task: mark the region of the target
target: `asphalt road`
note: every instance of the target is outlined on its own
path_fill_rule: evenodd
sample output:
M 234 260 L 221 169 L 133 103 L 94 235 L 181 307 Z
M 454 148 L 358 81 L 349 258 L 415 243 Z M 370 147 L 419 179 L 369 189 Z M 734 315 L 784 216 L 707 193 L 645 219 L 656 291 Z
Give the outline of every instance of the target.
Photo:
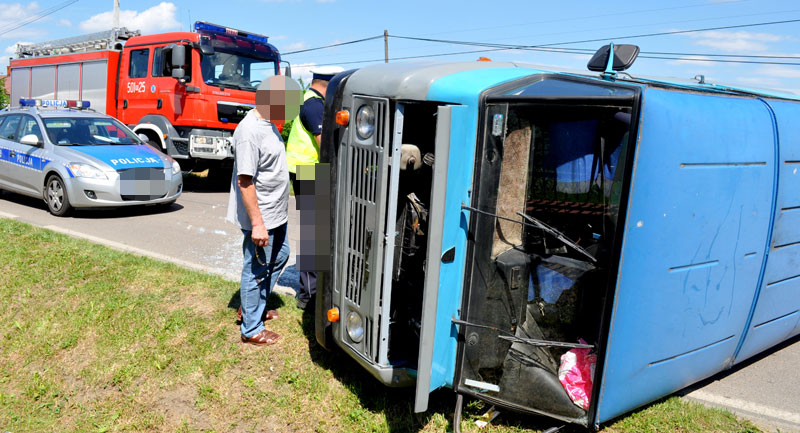
M 0 193 L 0 217 L 10 218 L 107 245 L 114 248 L 152 257 L 190 268 L 220 275 L 234 281 L 238 280 L 241 264 L 241 232 L 233 225 L 225 222 L 229 185 L 221 184 L 213 185 L 205 179 L 187 178 L 185 191 L 174 206 L 165 211 L 149 207 L 108 210 L 78 211 L 68 218 L 57 218 L 48 213 L 44 202 L 6 192 Z M 800 338 L 795 338 L 745 363 L 683 391 L 686 398 L 709 405 L 724 407 L 741 416 L 751 419 L 765 431 L 800 432 L 800 402 L 796 394 L 800 388 Z M 292 256 L 276 288 L 278 292 L 294 295 L 297 285 L 297 277 Z M 296 251 L 297 229 L 290 223 L 289 232 L 292 251 Z M 290 206 L 290 222 L 296 220 L 293 197 Z

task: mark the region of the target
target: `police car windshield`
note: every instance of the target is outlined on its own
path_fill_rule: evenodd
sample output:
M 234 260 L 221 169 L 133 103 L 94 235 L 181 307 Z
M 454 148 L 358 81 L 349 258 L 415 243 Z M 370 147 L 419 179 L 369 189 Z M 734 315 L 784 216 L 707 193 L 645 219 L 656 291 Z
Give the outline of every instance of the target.
M 263 79 L 277 74 L 277 66 L 274 61 L 255 58 L 231 52 L 217 50 L 214 54 L 202 56 L 201 66 L 203 81 L 207 84 L 227 88 L 236 88 L 242 90 L 254 91 Z
M 118 121 L 108 118 L 90 118 L 76 117 L 74 118 L 47 118 L 43 119 L 46 131 L 51 142 L 57 145 L 95 145 L 140 144 L 141 140 L 130 132 Z

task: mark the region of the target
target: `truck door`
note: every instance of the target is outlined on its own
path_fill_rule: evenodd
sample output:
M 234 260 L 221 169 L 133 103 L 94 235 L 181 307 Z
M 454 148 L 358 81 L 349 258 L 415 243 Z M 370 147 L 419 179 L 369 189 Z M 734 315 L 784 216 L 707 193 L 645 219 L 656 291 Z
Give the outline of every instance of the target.
M 119 116 L 126 124 L 136 124 L 144 115 L 157 112 L 156 99 L 157 89 L 153 86 L 148 86 L 150 58 L 153 50 L 149 47 L 135 47 L 137 48 L 126 49 L 121 60 L 119 86 L 120 98 Z
M 539 80 L 528 89 L 516 91 L 512 103 L 502 97 L 489 98 L 484 113 L 482 141 L 476 155 L 477 168 L 472 192 L 466 272 L 461 316 L 452 318 L 459 331 L 455 386 L 457 392 L 515 410 L 544 415 L 588 426 L 593 393 L 580 385 L 563 384 L 558 378 L 563 356 L 570 354 L 591 372 L 603 341 L 602 323 L 605 301 L 612 291 L 618 257 L 618 227 L 626 167 L 632 133 L 635 95 L 633 90 L 619 89 L 615 91 L 564 82 Z M 537 92 L 537 86 L 566 94 L 545 98 L 525 95 Z

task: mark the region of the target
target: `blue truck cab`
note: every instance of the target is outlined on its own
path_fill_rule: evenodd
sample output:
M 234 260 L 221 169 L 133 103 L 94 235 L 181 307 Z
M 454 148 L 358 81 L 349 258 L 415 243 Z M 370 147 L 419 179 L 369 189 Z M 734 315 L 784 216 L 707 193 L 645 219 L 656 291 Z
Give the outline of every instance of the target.
M 637 78 L 607 70 L 601 74 L 557 72 L 515 62 L 381 64 L 339 74 L 329 85 L 320 161 L 330 164 L 330 271 L 321 279 L 316 313 L 317 339 L 325 348 L 339 347 L 386 386 L 416 386 L 415 411 L 426 411 L 429 392 L 442 387 L 503 407 L 591 427 L 706 378 L 800 333 L 800 130 L 798 97 L 693 82 L 687 83 Z M 585 354 L 586 400 L 576 399 L 563 372 L 570 354 Z

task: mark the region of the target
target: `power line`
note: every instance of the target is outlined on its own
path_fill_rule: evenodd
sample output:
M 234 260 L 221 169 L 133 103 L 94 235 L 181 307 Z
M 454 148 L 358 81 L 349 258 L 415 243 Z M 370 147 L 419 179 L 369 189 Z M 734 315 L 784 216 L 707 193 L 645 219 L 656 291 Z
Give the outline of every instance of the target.
M 771 25 L 793 23 L 800 22 L 800 18 L 799 19 L 786 20 L 735 25 L 711 27 L 698 29 L 684 30 L 679 30 L 633 35 L 600 38 L 565 42 L 561 42 L 533 45 L 519 45 L 511 49 L 539 48 L 582 43 L 606 41 L 617 39 L 628 39 L 659 36 L 682 34 L 711 31 Z M 390 37 L 401 39 L 434 42 L 444 42 L 458 45 L 499 46 L 509 46 L 502 44 L 491 44 L 461 41 L 443 40 L 438 40 L 430 38 L 425 38 L 394 35 L 390 35 Z
M 487 49 L 399 57 L 389 58 L 394 61 L 490 52 L 494 51 L 519 50 L 554 52 L 567 52 L 583 54 L 591 54 L 596 51 L 591 49 L 556 47 L 562 45 L 613 40 L 682 34 L 781 24 L 800 22 L 800 19 L 786 20 L 712 27 L 698 29 L 680 30 L 585 40 L 534 45 L 519 45 L 438 39 L 395 35 L 389 35 L 389 37 L 400 39 L 483 47 Z M 739 59 L 773 59 L 800 60 L 800 56 L 742 55 L 735 55 L 700 53 L 646 52 L 642 52 L 640 57 L 644 58 L 674 60 L 704 62 L 783 65 L 796 66 L 800 63 L 753 60 L 735 60 Z M 352 41 L 304 50 L 287 53 L 285 55 L 368 41 L 381 38 L 381 35 Z M 331 63 L 340 65 L 377 62 L 384 59 L 366 60 Z M 690 56 L 710 58 L 693 58 Z
M 8 27 L 0 29 L 0 36 L 4 35 L 20 28 L 26 25 L 30 24 L 39 20 L 56 12 L 65 8 L 75 3 L 80 0 L 69 0 L 45 10 L 37 14 L 27 18 L 9 28 Z
M 312 51 L 329 48 L 347 45 L 368 41 L 376 39 L 383 38 L 383 35 L 379 35 L 377 36 L 369 37 L 361 39 L 355 40 L 339 43 L 323 46 L 305 49 L 293 51 L 292 52 L 282 53 L 282 56 L 290 55 L 295 54 Z

